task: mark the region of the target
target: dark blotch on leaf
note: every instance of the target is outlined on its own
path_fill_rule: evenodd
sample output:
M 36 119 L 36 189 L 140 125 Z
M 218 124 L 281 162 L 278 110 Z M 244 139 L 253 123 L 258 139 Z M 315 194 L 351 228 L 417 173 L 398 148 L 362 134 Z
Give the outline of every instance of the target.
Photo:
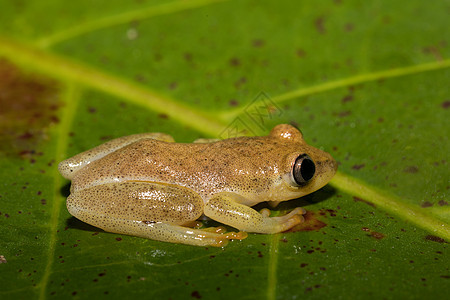
M 444 109 L 448 109 L 450 106 L 450 101 L 448 100 L 443 102 L 442 101 L 441 107 Z
M 413 174 L 418 172 L 419 170 L 420 169 L 416 166 L 409 166 L 407 167 L 403 170 L 404 172 Z
M 321 17 L 316 18 L 314 22 L 315 27 L 320 34 L 325 34 L 326 32 L 324 24 L 325 18 L 323 16 L 319 16 Z
M 229 101 L 229 105 L 232 107 L 234 107 L 238 106 L 239 103 L 238 102 L 236 99 L 232 99 Z
M 343 103 L 349 102 L 353 100 L 353 95 L 351 94 L 344 96 L 341 101 Z
M 448 204 L 448 202 L 444 200 L 440 200 L 438 203 L 439 206 L 447 206 Z
M 379 240 L 384 238 L 385 236 L 384 234 L 379 232 L 373 231 L 370 234 L 370 236 L 374 238 Z
M 429 240 L 435 242 L 441 243 L 445 243 L 445 240 L 437 236 L 432 235 L 428 235 L 424 238 L 427 240 Z
M 202 297 L 198 291 L 194 291 L 191 293 L 191 297 L 199 299 L 203 298 Z
M 298 57 L 302 57 L 306 56 L 306 52 L 302 49 L 297 49 L 296 54 Z
M 252 41 L 253 48 L 254 47 L 259 48 L 264 46 L 265 45 L 265 41 L 261 39 L 256 39 Z
M 241 63 L 239 59 L 234 57 L 235 58 L 231 58 L 230 61 L 230 65 L 236 67 L 241 65 Z
M 44 140 L 47 129 L 50 125 L 60 122 L 56 115 L 61 103 L 58 96 L 59 92 L 59 87 L 57 83 L 40 75 L 36 75 L 24 74 L 12 64 L 0 58 L 0 118 L 1 122 L 0 131 L 0 152 L 8 154 L 18 155 L 22 157 L 29 158 L 38 154 L 35 150 L 37 144 Z
M 365 164 L 358 164 L 360 165 L 357 164 L 355 165 L 354 166 L 353 164 L 352 169 L 357 170 L 359 170 L 365 167 Z
M 425 201 L 425 202 L 421 204 L 421 208 L 422 206 L 424 208 L 433 206 L 433 204 L 431 202 L 427 201 Z
M 286 232 L 308 231 L 317 231 L 326 226 L 328 225 L 322 221 L 318 220 L 315 213 L 311 211 L 307 211 L 303 216 L 304 216 L 305 221 L 295 226 Z M 321 211 L 320 213 L 321 215 L 325 215 L 325 211 Z
M 372 203 L 359 197 L 355 196 L 353 196 L 353 200 L 356 202 L 362 202 L 367 204 L 375 208 L 376 207 L 375 204 Z

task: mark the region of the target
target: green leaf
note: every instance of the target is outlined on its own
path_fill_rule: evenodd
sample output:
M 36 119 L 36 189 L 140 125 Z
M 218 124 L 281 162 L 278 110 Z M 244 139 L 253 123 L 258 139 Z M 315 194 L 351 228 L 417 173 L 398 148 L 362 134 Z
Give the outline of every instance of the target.
M 86 0 L 73 2 L 49 1 L 5 1 L 1 4 L 0 51 L 0 269 L 1 299 L 66 297 L 91 298 L 95 297 L 171 299 L 206 298 L 294 299 L 301 298 L 444 298 L 448 293 L 450 273 L 448 242 L 450 238 L 448 139 L 450 96 L 447 88 L 450 77 L 448 2 L 398 1 L 225 1 L 191 0 L 115 2 Z M 178 141 L 189 142 L 200 137 L 222 137 L 237 127 L 261 135 L 280 122 L 298 125 L 308 142 L 329 152 L 338 160 L 340 171 L 328 186 L 309 196 L 283 203 L 278 209 L 279 213 L 302 204 L 309 211 L 305 225 L 297 231 L 271 235 L 250 234 L 246 240 L 232 242 L 224 249 L 178 245 L 103 232 L 70 216 L 64 205 L 70 184 L 57 173 L 57 162 L 115 137 L 142 132 L 166 132 Z

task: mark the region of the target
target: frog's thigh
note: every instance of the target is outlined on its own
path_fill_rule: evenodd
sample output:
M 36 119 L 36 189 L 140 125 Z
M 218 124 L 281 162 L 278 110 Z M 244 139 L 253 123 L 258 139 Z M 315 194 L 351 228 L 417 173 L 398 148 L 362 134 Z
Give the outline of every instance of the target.
M 114 139 L 91 149 L 84 152 L 78 154 L 66 160 L 62 161 L 59 165 L 59 170 L 62 175 L 67 179 L 71 179 L 77 171 L 86 165 L 130 144 L 143 139 L 154 139 L 162 141 L 170 142 L 174 142 L 174 139 L 169 135 L 161 133 L 143 133 L 141 134 L 136 134 L 122 137 Z
M 275 233 L 285 231 L 304 221 L 303 215 L 306 211 L 302 208 L 297 208 L 288 214 L 280 217 L 269 217 L 267 213 L 263 214 L 260 213 L 248 206 L 238 203 L 239 196 L 232 193 L 220 193 L 213 196 L 206 204 L 204 210 L 205 215 L 215 220 L 234 227 L 240 230 L 251 232 L 264 233 Z
M 111 232 L 136 236 L 163 241 L 199 245 L 221 246 L 233 236 L 179 226 L 190 221 L 196 220 L 203 212 L 203 199 L 190 189 L 178 186 L 149 182 L 124 182 L 122 183 L 111 183 L 93 187 L 73 193 L 67 198 L 67 208 L 72 215 L 85 222 Z

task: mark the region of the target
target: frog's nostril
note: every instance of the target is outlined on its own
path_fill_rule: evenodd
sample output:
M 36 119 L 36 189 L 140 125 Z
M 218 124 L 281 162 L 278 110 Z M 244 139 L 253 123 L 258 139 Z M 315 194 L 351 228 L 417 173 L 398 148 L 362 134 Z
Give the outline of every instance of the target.
M 314 177 L 316 168 L 315 169 L 315 164 L 309 156 L 305 154 L 301 154 L 303 155 L 298 156 L 295 162 L 293 170 L 293 176 L 295 181 L 297 185 L 302 185 L 306 183 L 312 179 Z

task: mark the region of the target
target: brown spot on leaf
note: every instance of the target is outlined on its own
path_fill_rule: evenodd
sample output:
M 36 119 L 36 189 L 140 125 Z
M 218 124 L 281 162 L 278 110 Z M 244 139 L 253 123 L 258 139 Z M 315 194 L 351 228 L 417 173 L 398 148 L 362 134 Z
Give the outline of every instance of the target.
M 426 201 L 422 203 L 421 206 L 422 207 L 424 208 L 433 206 L 433 204 L 431 202 L 427 201 Z
M 443 59 L 442 53 L 441 52 L 440 47 L 434 46 L 430 46 L 423 48 L 423 52 L 426 54 L 429 54 L 434 56 L 437 61 L 442 61 Z
M 261 39 L 256 39 L 252 41 L 252 43 L 253 47 L 258 48 L 260 48 L 264 46 L 265 45 L 265 41 Z
M 418 172 L 419 170 L 420 169 L 416 166 L 409 166 L 407 167 L 403 170 L 404 172 L 413 174 Z
M 445 241 L 445 240 L 437 236 L 432 235 L 428 235 L 424 238 L 427 240 L 434 241 L 432 242 L 444 243 Z
M 191 62 L 192 60 L 192 54 L 190 53 L 186 53 L 184 54 L 184 58 L 187 62 Z
M 240 66 L 241 64 L 240 60 L 238 58 L 234 57 L 232 58 L 231 58 L 229 63 L 230 63 L 231 66 L 236 67 Z
M 359 170 L 365 167 L 365 164 L 358 164 L 360 165 L 357 164 L 355 165 L 354 166 L 353 164 L 352 169 L 357 170 Z
M 243 85 L 247 82 L 247 79 L 245 77 L 241 77 L 241 78 L 237 80 L 234 84 L 234 86 L 238 89 L 240 89 L 242 86 Z
M 349 102 L 353 100 L 353 95 L 351 94 L 349 94 L 345 96 L 341 99 L 342 104 L 343 103 Z
M 47 138 L 47 129 L 50 125 L 60 122 L 56 115 L 61 103 L 58 97 L 59 92 L 59 88 L 57 83 L 40 75 L 28 74 L 23 73 L 15 66 L 5 60 L 0 59 L 0 148 L 0 152 L 16 155 L 28 158 L 35 154 L 36 145 Z
M 336 115 L 339 117 L 346 117 L 350 115 L 351 115 L 351 111 L 342 111 L 344 112 L 340 112 Z
M 306 52 L 302 49 L 297 49 L 296 54 L 298 57 L 304 57 L 306 56 Z
M 346 23 L 344 29 L 345 27 L 345 31 L 349 32 L 353 31 L 354 27 L 354 24 L 350 23 Z
M 450 106 L 450 100 L 448 100 L 443 102 L 442 101 L 441 107 L 445 109 L 448 109 Z
M 238 102 L 236 99 L 232 99 L 229 101 L 229 105 L 232 107 L 234 107 L 238 106 L 239 103 Z
M 325 28 L 324 23 L 325 20 L 323 16 L 319 16 L 321 17 L 316 18 L 314 22 L 315 27 L 317 31 L 321 34 L 325 34 L 326 32 Z
M 305 221 L 295 226 L 287 231 L 286 232 L 308 231 L 317 231 L 326 226 L 328 225 L 322 221 L 318 220 L 316 216 L 316 213 L 311 211 L 307 211 L 303 216 L 304 216 Z
M 384 238 L 385 236 L 384 234 L 379 232 L 373 231 L 371 231 L 370 234 L 370 236 L 374 237 L 374 238 L 379 240 Z
M 172 82 L 170 83 L 168 88 L 170 89 L 168 90 L 175 90 L 177 88 L 178 84 L 177 82 Z
M 353 200 L 356 202 L 362 202 L 367 204 L 375 208 L 376 207 L 375 204 L 372 203 L 359 197 L 355 196 L 353 196 Z
M 369 233 L 368 236 L 370 236 L 374 238 L 379 239 L 379 240 L 385 237 L 385 235 L 384 234 L 379 232 L 373 231 L 370 229 L 366 227 L 365 227 L 360 228 L 364 231 Z
M 438 203 L 439 206 L 447 206 L 448 204 L 448 202 L 444 200 L 440 200 Z

